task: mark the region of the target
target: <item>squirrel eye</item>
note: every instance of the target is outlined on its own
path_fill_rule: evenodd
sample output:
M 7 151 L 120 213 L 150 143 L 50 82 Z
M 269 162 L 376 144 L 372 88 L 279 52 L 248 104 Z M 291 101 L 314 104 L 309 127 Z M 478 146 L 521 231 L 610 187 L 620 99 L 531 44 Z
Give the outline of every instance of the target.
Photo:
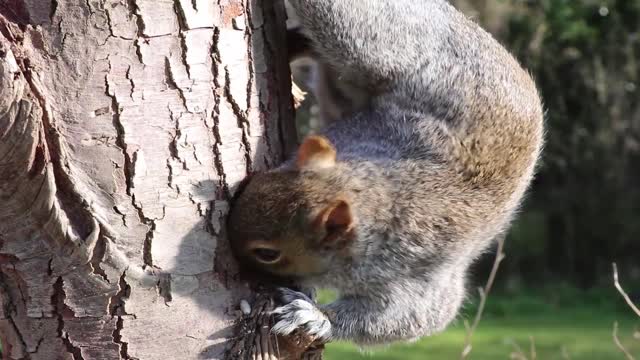
M 267 264 L 271 264 L 277 262 L 281 256 L 281 252 L 278 250 L 267 248 L 256 248 L 251 251 L 258 261 Z

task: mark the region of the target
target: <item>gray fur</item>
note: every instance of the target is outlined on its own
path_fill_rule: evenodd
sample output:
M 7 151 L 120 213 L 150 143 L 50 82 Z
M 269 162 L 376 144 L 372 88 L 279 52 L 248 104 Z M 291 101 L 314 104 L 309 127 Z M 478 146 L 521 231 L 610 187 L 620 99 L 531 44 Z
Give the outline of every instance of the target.
M 278 219 L 293 219 L 299 208 L 312 213 L 311 204 L 327 202 L 337 194 L 349 198 L 356 221 L 356 237 L 347 254 L 318 250 L 305 259 L 319 258 L 325 271 L 298 275 L 304 285 L 331 287 L 339 290 L 340 298 L 335 302 L 319 308 L 331 323 L 331 338 L 373 344 L 414 339 L 443 330 L 456 315 L 465 295 L 464 278 L 470 263 L 490 245 L 495 236 L 506 230 L 531 180 L 542 145 L 543 111 L 533 80 L 491 36 L 442 0 L 291 0 L 323 59 L 342 77 L 372 94 L 370 104 L 345 120 L 335 122 L 322 132 L 337 149 L 337 164 L 331 169 L 296 171 L 290 163 L 275 171 L 292 174 L 291 185 L 274 186 L 267 174 L 259 184 L 253 180 L 239 200 L 231 218 L 232 240 L 260 234 L 265 224 L 273 224 Z M 325 317 L 308 318 L 309 307 L 296 299 L 275 311 L 282 317 L 275 331 L 288 334 L 292 328 L 308 329 L 312 322 L 315 333 Z M 280 228 L 269 233 L 275 238 L 305 236 Z M 265 221 L 260 226 L 240 220 L 244 216 Z

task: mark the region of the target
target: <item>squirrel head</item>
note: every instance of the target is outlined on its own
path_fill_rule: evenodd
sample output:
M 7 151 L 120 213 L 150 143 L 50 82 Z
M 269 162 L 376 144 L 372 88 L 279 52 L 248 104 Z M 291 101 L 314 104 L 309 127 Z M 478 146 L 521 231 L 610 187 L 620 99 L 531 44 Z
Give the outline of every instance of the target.
M 302 143 L 295 158 L 294 166 L 254 175 L 236 199 L 228 218 L 228 235 L 234 254 L 243 266 L 278 276 L 302 278 L 322 274 L 329 270 L 335 257 L 348 257 L 350 245 L 355 237 L 355 219 L 351 202 L 343 190 L 336 168 L 336 151 L 328 139 L 320 136 L 309 136 Z

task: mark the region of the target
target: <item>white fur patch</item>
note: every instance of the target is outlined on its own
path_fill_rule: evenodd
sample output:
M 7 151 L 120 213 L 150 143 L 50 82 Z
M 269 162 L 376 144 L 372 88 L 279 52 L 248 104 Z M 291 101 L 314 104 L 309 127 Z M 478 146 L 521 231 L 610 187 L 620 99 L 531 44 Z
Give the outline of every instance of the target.
M 323 341 L 328 341 L 331 336 L 331 325 L 329 319 L 313 304 L 303 299 L 295 299 L 288 304 L 275 309 L 271 314 L 278 315 L 278 322 L 273 326 L 272 331 L 277 334 L 286 335 L 293 333 L 296 329 L 300 329 L 304 331 L 309 335 Z

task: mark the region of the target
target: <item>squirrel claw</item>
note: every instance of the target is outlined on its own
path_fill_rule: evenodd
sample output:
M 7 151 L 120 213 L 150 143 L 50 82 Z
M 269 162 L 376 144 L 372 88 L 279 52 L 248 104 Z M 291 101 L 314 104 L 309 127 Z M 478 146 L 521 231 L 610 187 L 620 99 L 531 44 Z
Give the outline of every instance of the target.
M 275 333 L 282 335 L 289 335 L 298 330 L 305 332 L 307 335 L 323 342 L 327 342 L 331 336 L 331 323 L 325 314 L 315 306 L 312 300 L 304 294 L 289 289 L 279 288 L 281 298 L 287 304 L 277 308 L 270 313 L 276 316 L 276 323 L 271 330 Z

